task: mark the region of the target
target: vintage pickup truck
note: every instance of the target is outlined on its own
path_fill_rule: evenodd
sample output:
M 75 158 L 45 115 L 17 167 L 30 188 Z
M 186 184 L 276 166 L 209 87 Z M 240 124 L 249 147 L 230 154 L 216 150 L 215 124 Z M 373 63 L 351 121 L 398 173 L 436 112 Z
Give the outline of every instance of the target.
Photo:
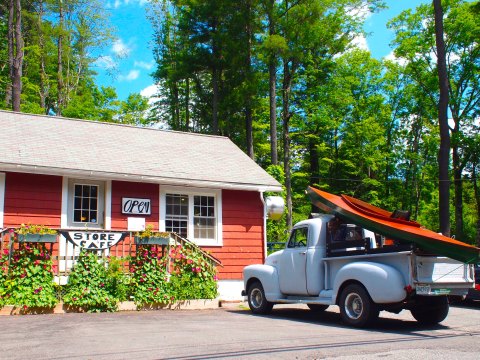
M 341 317 L 347 324 L 358 327 L 367 326 L 379 316 L 379 311 L 383 310 L 398 313 L 404 309 L 410 310 L 413 316 L 418 322 L 431 325 L 444 321 L 449 311 L 448 295 L 464 296 L 474 284 L 474 271 L 473 266 L 446 257 L 436 256 L 422 252 L 411 244 L 397 244 L 384 237 L 353 224 L 343 223 L 333 215 L 326 214 L 295 224 L 284 249 L 276 252 L 267 257 L 264 264 L 251 265 L 244 268 L 244 289 L 242 295 L 248 297 L 248 303 L 252 313 L 265 314 L 271 311 L 274 304 L 307 304 L 312 311 L 322 311 L 331 305 L 339 305 Z

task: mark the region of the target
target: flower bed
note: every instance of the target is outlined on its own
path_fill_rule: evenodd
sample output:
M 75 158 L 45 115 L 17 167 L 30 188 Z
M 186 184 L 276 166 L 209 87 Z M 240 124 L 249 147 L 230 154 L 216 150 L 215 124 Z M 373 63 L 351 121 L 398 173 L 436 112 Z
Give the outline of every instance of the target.
M 146 242 L 138 243 L 135 255 L 122 258 L 108 257 L 99 259 L 96 251 L 82 250 L 70 273 L 67 285 L 62 286 L 55 284 L 53 267 L 50 251 L 45 243 L 20 241 L 20 237 L 31 233 L 33 227 L 29 226 L 28 230 L 24 228 L 11 232 L 11 245 L 17 240 L 17 244 L 4 251 L 0 258 L 0 307 L 6 306 L 4 313 L 50 313 L 60 302 L 62 312 L 84 312 L 117 311 L 120 304 L 124 304 L 128 301 L 133 301 L 136 309 L 165 308 L 182 308 L 194 300 L 208 301 L 217 298 L 217 280 L 215 267 L 207 255 L 194 245 L 187 242 L 182 245 L 171 245 L 169 235 L 166 243 L 151 245 Z M 152 238 L 153 233 L 147 233 L 148 237 L 138 234 L 140 239 Z M 38 235 L 47 236 L 45 228 L 36 226 L 44 233 Z M 166 234 L 160 234 L 164 239 Z

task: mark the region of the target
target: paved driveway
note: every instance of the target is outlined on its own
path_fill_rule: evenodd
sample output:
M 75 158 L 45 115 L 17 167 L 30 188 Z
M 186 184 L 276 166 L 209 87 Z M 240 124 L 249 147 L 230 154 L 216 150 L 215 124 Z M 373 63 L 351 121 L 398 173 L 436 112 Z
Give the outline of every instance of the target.
M 236 305 L 216 310 L 195 310 L 109 313 L 95 314 L 73 314 L 0 317 L 0 359 L 237 359 L 321 359 L 325 358 L 348 359 L 470 359 L 478 359 L 480 355 L 480 305 L 468 307 L 452 307 L 449 316 L 442 325 L 427 329 L 420 327 L 406 310 L 398 315 L 382 312 L 379 322 L 370 330 L 359 330 L 346 327 L 341 324 L 337 309 L 333 307 L 318 316 L 302 306 L 289 307 L 283 306 L 275 307 L 271 316 L 254 316 L 242 306 Z

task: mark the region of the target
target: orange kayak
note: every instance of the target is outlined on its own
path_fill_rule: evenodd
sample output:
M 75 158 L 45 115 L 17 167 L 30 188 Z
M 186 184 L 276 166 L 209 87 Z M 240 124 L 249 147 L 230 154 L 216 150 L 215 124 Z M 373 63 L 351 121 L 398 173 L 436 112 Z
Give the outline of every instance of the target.
M 334 214 L 346 221 L 351 222 L 389 238 L 400 241 L 413 243 L 422 249 L 439 255 L 448 257 L 466 263 L 477 263 L 480 258 L 480 248 L 465 243 L 442 235 L 422 227 L 419 223 L 403 218 L 395 218 L 393 213 L 346 195 L 338 196 L 312 187 L 308 187 L 307 191 L 313 204 L 323 210 Z

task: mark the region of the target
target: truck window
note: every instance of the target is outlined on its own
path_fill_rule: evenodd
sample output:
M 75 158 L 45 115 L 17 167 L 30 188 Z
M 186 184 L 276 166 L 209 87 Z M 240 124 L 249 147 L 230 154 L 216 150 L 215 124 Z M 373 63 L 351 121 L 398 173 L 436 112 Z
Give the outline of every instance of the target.
M 292 231 L 289 241 L 287 245 L 287 248 L 298 248 L 307 247 L 308 239 L 308 227 L 300 227 L 302 228 L 297 228 Z

